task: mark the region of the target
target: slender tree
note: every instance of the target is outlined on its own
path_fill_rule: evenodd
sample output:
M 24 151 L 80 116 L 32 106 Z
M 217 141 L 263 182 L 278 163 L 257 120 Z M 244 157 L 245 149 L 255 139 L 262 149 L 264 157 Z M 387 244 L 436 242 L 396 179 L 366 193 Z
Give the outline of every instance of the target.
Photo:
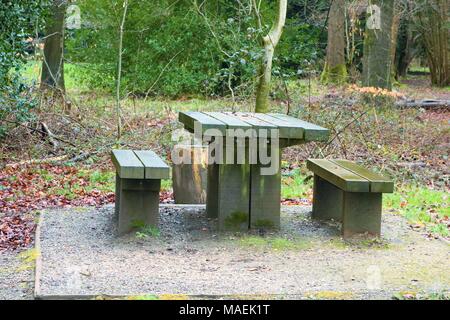
M 392 34 L 393 20 L 395 4 L 396 0 L 371 0 L 367 10 L 367 21 L 364 45 L 363 70 L 363 85 L 366 86 L 388 89 L 392 89 Z
M 52 16 L 47 23 L 44 50 L 44 57 L 42 66 L 41 83 L 41 88 L 50 88 L 57 89 L 63 92 L 65 91 L 64 74 L 64 62 L 63 58 L 64 44 L 65 13 L 67 5 L 67 0 L 54 0 L 52 6 Z
M 326 60 L 323 72 L 321 77 L 321 81 L 326 84 L 341 84 L 346 82 L 347 76 L 347 71 L 345 57 L 345 48 L 346 44 L 345 39 L 345 10 L 346 0 L 332 0 L 332 4 L 330 10 L 328 25 L 328 39 Z
M 120 95 L 121 87 L 122 65 L 123 47 L 123 40 L 124 28 L 127 14 L 128 6 L 128 0 L 123 0 L 123 14 L 121 22 L 119 29 L 119 38 L 118 61 L 117 67 L 116 90 L 116 105 L 117 127 L 117 139 L 120 140 L 122 135 L 122 130 L 121 107 L 121 99 Z
M 286 20 L 287 8 L 287 0 L 277 0 L 277 17 L 275 22 L 268 35 L 267 35 L 262 38 L 262 42 L 264 49 L 264 54 L 258 75 L 258 79 L 259 83 L 257 87 L 256 96 L 256 106 L 255 111 L 259 113 L 266 113 L 269 109 L 269 99 L 273 57 L 275 49 L 281 37 Z M 262 24 L 258 4 L 257 6 L 256 0 L 253 0 L 253 7 L 258 19 L 259 28 L 262 29 Z

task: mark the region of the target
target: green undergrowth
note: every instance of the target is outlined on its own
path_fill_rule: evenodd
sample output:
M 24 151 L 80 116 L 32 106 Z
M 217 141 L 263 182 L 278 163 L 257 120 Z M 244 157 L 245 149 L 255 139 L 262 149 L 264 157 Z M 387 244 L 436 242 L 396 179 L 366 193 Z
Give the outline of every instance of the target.
M 146 225 L 144 225 L 139 227 L 139 231 L 136 232 L 136 237 L 139 239 L 155 238 L 159 238 L 161 234 L 161 233 L 160 229 L 154 226 Z
M 282 166 L 283 170 L 282 175 L 282 182 L 281 189 L 283 199 L 292 199 L 307 198 L 312 189 L 313 185 L 313 179 L 310 179 L 310 175 L 308 175 L 305 168 L 297 168 L 292 170 L 288 170 L 287 167 L 288 166 L 287 162 L 283 161 Z
M 417 227 L 421 227 L 432 234 L 444 237 L 450 237 L 449 222 L 450 210 L 448 193 L 444 191 L 436 190 L 421 186 L 412 186 L 404 185 L 398 187 L 394 194 L 384 195 L 384 209 L 391 212 L 402 215 L 407 219 L 409 223 Z

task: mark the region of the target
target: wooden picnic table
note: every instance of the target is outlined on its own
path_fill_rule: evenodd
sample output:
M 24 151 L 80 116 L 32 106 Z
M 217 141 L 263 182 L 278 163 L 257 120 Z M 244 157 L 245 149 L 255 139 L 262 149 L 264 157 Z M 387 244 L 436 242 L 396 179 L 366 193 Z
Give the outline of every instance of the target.
M 201 124 L 202 134 L 206 134 L 210 128 L 226 136 L 229 129 L 253 129 L 257 134 L 260 129 L 277 130 L 279 139 L 278 150 L 278 169 L 274 175 L 261 175 L 261 168 L 266 168 L 270 165 L 260 163 L 259 156 L 255 164 L 246 156 L 244 164 L 222 164 L 208 163 L 207 200 L 207 215 L 212 218 L 218 218 L 219 224 L 219 230 L 247 230 L 251 228 L 279 228 L 280 224 L 281 180 L 281 150 L 286 147 L 314 141 L 327 141 L 329 136 L 329 130 L 311 123 L 289 116 L 281 114 L 268 114 L 233 112 L 179 112 L 179 121 L 184 124 L 186 130 L 194 132 L 195 124 Z M 257 139 L 263 138 L 257 135 Z

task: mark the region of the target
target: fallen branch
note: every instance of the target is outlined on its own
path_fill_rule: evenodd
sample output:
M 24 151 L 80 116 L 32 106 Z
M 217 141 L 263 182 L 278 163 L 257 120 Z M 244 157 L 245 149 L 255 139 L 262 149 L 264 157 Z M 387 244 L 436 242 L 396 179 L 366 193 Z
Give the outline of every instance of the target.
M 57 150 L 59 146 L 59 145 L 56 139 L 55 140 L 55 135 L 51 132 L 46 123 L 42 122 L 41 121 L 42 131 L 44 131 L 45 132 L 47 136 L 49 141 L 53 146 L 54 150 Z
M 37 132 L 46 135 L 47 133 L 45 131 L 30 127 L 22 123 L 16 121 L 12 121 L 4 119 L 0 119 L 0 121 L 13 124 L 19 125 L 33 131 L 33 132 Z M 52 138 L 59 141 L 70 145 L 76 148 L 78 148 L 79 147 L 75 144 L 71 142 L 57 136 L 53 134 L 53 136 Z
M 12 167 L 25 165 L 34 164 L 41 164 L 46 163 L 59 162 L 64 160 L 68 158 L 68 155 L 54 157 L 42 159 L 35 159 L 23 161 L 15 163 L 6 164 L 6 167 Z

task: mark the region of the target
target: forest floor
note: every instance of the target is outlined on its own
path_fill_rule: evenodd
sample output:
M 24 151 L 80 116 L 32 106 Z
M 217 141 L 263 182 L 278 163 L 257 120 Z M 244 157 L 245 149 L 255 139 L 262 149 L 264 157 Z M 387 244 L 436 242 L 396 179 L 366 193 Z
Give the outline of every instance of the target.
M 330 129 L 332 138 L 327 143 L 313 143 L 286 149 L 283 155 L 283 175 L 282 188 L 283 204 L 310 206 L 312 197 L 310 173 L 305 169 L 305 160 L 310 157 L 324 157 L 343 158 L 360 162 L 395 179 L 397 193 L 385 196 L 384 211 L 403 217 L 406 223 L 405 228 L 415 230 L 421 238 L 438 243 L 450 241 L 449 177 L 450 115 L 448 108 L 428 110 L 420 109 L 400 109 L 393 106 L 396 99 L 450 99 L 450 88 L 432 89 L 422 77 L 412 77 L 397 86 L 395 95 L 364 92 L 354 86 L 343 88 L 326 88 L 316 82 L 300 81 L 288 83 L 289 97 L 280 96 L 274 101 L 273 111 L 286 112 Z M 114 202 L 114 172 L 109 157 L 110 148 L 118 147 L 116 136 L 115 102 L 111 95 L 68 87 L 69 102 L 64 113 L 57 99 L 47 98 L 35 112 L 35 119 L 24 125 L 10 127 L 0 146 L 0 270 L 0 291 L 10 287 L 11 273 L 26 261 L 32 261 L 34 256 L 30 250 L 33 246 L 37 218 L 42 210 L 53 208 L 68 209 L 89 206 L 100 207 Z M 172 131 L 183 128 L 177 120 L 177 111 L 197 111 L 230 110 L 251 111 L 252 100 L 209 99 L 205 100 L 187 97 L 176 100 L 156 100 L 128 97 L 123 103 L 124 132 L 120 144 L 122 148 L 152 149 L 169 161 L 171 148 L 175 143 L 171 138 Z M 167 180 L 163 185 L 162 203 L 172 202 L 171 183 Z M 41 133 L 44 122 L 56 137 L 53 142 Z M 16 286 L 22 286 L 27 296 L 27 280 L 18 273 Z M 27 279 L 27 266 L 19 268 Z

